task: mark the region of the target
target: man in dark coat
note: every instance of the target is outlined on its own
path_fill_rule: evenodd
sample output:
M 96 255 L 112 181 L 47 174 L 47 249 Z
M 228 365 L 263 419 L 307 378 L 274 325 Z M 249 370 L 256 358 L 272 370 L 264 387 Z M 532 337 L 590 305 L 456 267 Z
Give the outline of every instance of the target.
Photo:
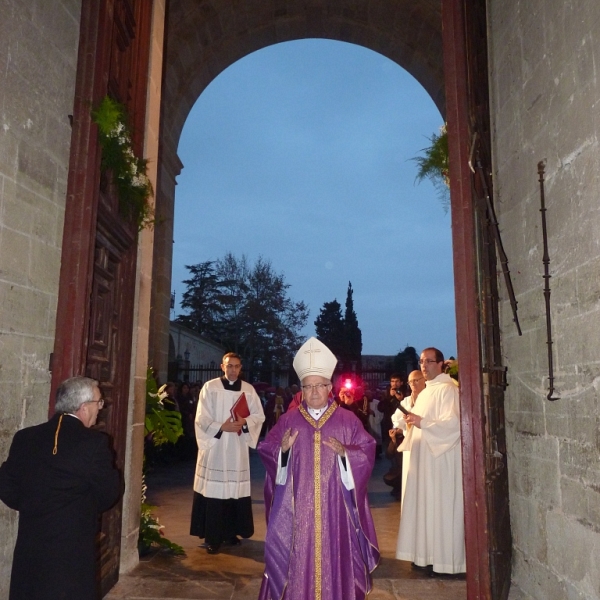
M 19 511 L 19 529 L 14 553 L 10 589 L 10 600 L 93 600 L 99 597 L 96 580 L 96 551 L 95 542 L 99 514 L 112 506 L 118 499 L 122 489 L 119 474 L 115 467 L 108 436 L 92 428 L 103 403 L 97 381 L 83 377 L 73 377 L 60 384 L 57 392 L 56 413 L 48 422 L 18 431 L 13 439 L 7 460 L 0 466 L 0 498 L 8 507 Z

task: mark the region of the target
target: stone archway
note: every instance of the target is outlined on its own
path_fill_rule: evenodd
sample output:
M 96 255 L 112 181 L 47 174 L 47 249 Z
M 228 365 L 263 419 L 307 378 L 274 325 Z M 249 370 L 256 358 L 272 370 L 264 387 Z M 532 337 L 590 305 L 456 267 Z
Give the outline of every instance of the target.
M 485 53 L 485 6 L 477 0 L 381 0 L 372 3 L 347 0 L 200 1 L 182 0 L 169 6 L 166 31 L 156 203 L 157 225 L 155 233 L 149 355 L 153 365 L 165 376 L 167 364 L 174 205 L 176 178 L 183 166 L 177 156 L 178 141 L 188 113 L 203 90 L 223 70 L 247 54 L 273 44 L 305 38 L 325 38 L 357 44 L 385 55 L 412 74 L 426 89 L 442 113 L 448 117 L 451 142 L 452 216 L 459 354 L 461 361 L 462 406 L 463 462 L 466 507 L 467 580 L 468 598 L 507 598 L 510 576 L 510 542 L 506 487 L 500 490 L 506 501 L 497 503 L 498 492 L 490 487 L 489 471 L 505 468 L 501 480 L 506 480 L 506 464 L 490 463 L 490 447 L 497 443 L 495 423 L 486 428 L 486 406 L 494 383 L 482 373 L 500 371 L 494 350 L 488 350 L 483 328 L 495 325 L 487 321 L 482 305 L 489 305 L 490 297 L 483 299 L 480 281 L 494 279 L 495 260 L 492 250 L 489 264 L 484 268 L 475 248 L 485 236 L 485 214 L 476 222 L 475 186 L 468 166 L 473 132 L 480 132 L 482 154 L 488 158 L 489 133 L 487 107 L 487 57 Z M 508 530 L 508 548 L 496 543 L 500 529 Z M 499 505 L 504 517 L 496 519 L 494 512 Z M 474 44 L 466 37 L 477 35 Z
M 183 166 L 176 153 L 180 135 L 190 110 L 202 92 L 219 73 L 244 56 L 272 44 L 306 38 L 325 38 L 357 44 L 378 52 L 403 67 L 421 83 L 444 116 L 445 106 L 441 21 L 441 3 L 434 0 L 390 0 L 368 3 L 331 0 L 260 2 L 241 2 L 234 0 L 219 2 L 184 0 L 170 4 L 167 22 L 161 117 L 160 160 L 156 200 L 160 226 L 156 228 L 154 252 L 150 355 L 154 366 L 166 377 L 168 340 L 174 203 L 176 178 Z

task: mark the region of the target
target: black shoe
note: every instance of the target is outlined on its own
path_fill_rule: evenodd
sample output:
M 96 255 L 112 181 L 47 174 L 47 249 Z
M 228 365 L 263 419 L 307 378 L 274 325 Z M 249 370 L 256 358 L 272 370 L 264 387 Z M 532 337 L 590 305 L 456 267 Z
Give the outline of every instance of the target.
M 232 546 L 237 546 L 241 544 L 241 541 L 236 535 L 228 540 L 228 544 Z
M 456 579 L 460 580 L 462 579 L 466 579 L 466 573 L 456 573 L 452 574 L 444 573 L 439 573 L 432 570 L 428 573 L 430 577 L 441 579 Z
M 411 563 L 411 568 L 414 570 L 427 573 L 429 574 L 433 573 L 433 566 L 431 565 L 424 566 L 416 565 L 415 563 Z
M 219 553 L 219 546 L 207 544 L 206 547 L 207 553 L 213 555 L 214 555 Z

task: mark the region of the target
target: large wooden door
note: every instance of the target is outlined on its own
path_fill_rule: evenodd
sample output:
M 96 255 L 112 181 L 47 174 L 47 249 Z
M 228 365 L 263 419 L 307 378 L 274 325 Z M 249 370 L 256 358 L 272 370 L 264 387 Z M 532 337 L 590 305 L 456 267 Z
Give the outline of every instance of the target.
M 448 128 L 449 136 L 453 239 L 459 360 L 461 377 L 461 409 L 467 557 L 467 599 L 506 600 L 510 586 L 512 542 L 510 524 L 504 409 L 505 370 L 502 365 L 498 311 L 498 252 L 502 252 L 495 216 L 492 178 L 487 47 L 486 4 L 484 0 L 446 0 L 442 3 Z
M 487 44 L 487 25 L 486 4 L 482 1 L 468 1 L 465 7 L 467 61 L 469 76 L 468 101 L 471 138 L 470 161 L 475 208 L 476 256 L 478 268 L 478 286 L 481 350 L 483 416 L 482 428 L 485 456 L 485 489 L 488 529 L 488 552 L 491 599 L 502 600 L 507 598 L 510 586 L 512 543 L 510 524 L 506 439 L 504 416 L 504 391 L 506 387 L 506 369 L 502 363 L 499 318 L 499 257 L 505 265 L 506 294 L 513 295 L 508 267 L 495 212 L 492 170 Z M 514 326 L 519 328 L 516 312 Z
M 86 375 L 99 380 L 107 404 L 99 416 L 97 427 L 107 432 L 113 441 L 117 465 L 123 473 L 126 446 L 137 249 L 137 226 L 120 215 L 118 198 L 109 176 L 100 172 L 100 150 L 95 127 L 91 121 L 90 110 L 107 94 L 127 107 L 132 129 L 134 150 L 139 157 L 143 148 L 152 0 L 89 0 L 82 3 L 80 39 L 73 122 L 73 129 L 64 231 L 55 346 L 52 364 L 53 392 L 61 381 L 73 375 Z M 98 535 L 99 580 L 103 595 L 117 582 L 119 569 L 122 506 L 120 501 L 114 508 L 103 514 Z

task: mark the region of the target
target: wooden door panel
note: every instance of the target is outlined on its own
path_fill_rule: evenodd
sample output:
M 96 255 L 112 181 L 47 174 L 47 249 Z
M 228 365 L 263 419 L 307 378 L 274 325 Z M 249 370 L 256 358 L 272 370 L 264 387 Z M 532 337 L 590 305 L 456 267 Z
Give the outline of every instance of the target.
M 82 5 L 71 153 L 67 194 L 52 384 L 53 391 L 66 377 L 82 373 L 99 380 L 106 405 L 99 415 L 98 426 L 112 437 L 118 467 L 123 471 L 127 439 L 127 423 L 137 248 L 137 225 L 124 220 L 119 213 L 119 202 L 109 175 L 100 173 L 101 150 L 98 144 L 95 125 L 91 122 L 90 109 L 107 94 L 127 107 L 134 150 L 139 157 L 143 149 L 152 5 L 152 0 L 87 0 Z M 99 576 L 103 595 L 118 581 L 122 508 L 121 503 L 103 515 L 97 541 L 99 552 Z
M 504 390 L 506 386 L 506 371 L 502 364 L 499 318 L 498 263 L 498 249 L 496 240 L 492 170 L 487 57 L 487 31 L 485 3 L 478 0 L 465 0 L 467 58 L 469 74 L 468 112 L 471 137 L 472 191 L 474 196 L 476 239 L 475 253 L 477 262 L 482 383 L 483 419 L 481 425 L 485 455 L 483 480 L 485 487 L 490 595 L 491 600 L 503 600 L 507 598 L 510 586 L 512 541 L 510 527 L 508 479 L 504 414 Z

